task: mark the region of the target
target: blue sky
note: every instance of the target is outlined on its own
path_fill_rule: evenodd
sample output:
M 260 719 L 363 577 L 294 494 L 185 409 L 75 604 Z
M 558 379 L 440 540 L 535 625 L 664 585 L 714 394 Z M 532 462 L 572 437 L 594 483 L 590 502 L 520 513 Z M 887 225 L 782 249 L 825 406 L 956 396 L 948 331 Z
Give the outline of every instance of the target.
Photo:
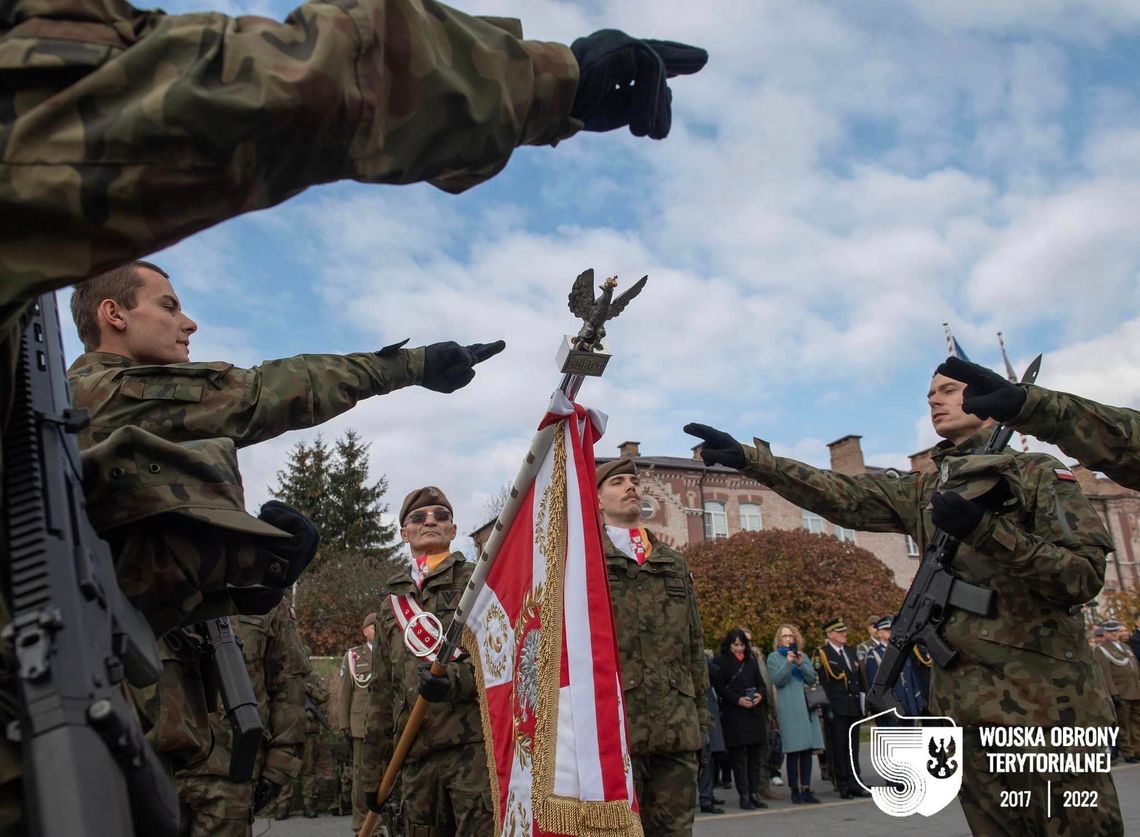
M 1033 0 L 843 4 L 793 0 L 691 4 L 672 0 L 590 3 L 497 0 L 464 10 L 521 17 L 528 36 L 565 42 L 605 25 L 708 48 L 711 62 L 699 76 L 674 80 L 674 132 L 664 143 L 633 139 L 627 132 L 578 135 L 555 148 L 520 148 L 500 176 L 456 198 L 424 186 L 380 187 L 346 183 L 312 189 L 282 206 L 233 220 L 157 255 L 201 329 L 191 342 L 191 359 L 252 363 L 299 352 L 364 352 L 410 336 L 412 342 L 508 340 L 508 350 L 483 366 L 472 386 L 450 397 L 411 389 L 368 401 L 322 429 L 329 438 L 353 426 L 372 442 L 372 468 L 389 476 L 393 506 L 415 486 L 438 483 L 452 498 L 463 533 L 483 522 L 485 499 L 512 478 L 557 375 L 552 360 L 560 334 L 578 328 L 564 305 L 572 279 L 587 266 L 627 284 L 648 273 L 649 286 L 609 331 L 614 359 L 604 379 L 586 383 L 580 400 L 611 415 L 598 454 L 612 455 L 621 440 L 637 439 L 646 455 L 687 455 L 692 441 L 679 428 L 693 419 L 771 441 L 778 452 L 826 465 L 826 443 L 849 433 L 861 434 L 868 463 L 905 468 L 908 454 L 934 442 L 923 399 L 932 369 L 945 354 L 941 323 L 948 321 L 972 359 L 999 366 L 996 332 L 1002 330 L 1016 367 L 1043 351 L 1041 383 L 1119 404 L 1140 406 L 1140 89 L 1136 60 L 1140 7 L 1133 2 Z M 292 443 L 313 436 L 308 430 L 241 452 L 249 505 L 259 505 Z M 170 13 L 210 9 L 283 18 L 292 4 L 167 0 Z

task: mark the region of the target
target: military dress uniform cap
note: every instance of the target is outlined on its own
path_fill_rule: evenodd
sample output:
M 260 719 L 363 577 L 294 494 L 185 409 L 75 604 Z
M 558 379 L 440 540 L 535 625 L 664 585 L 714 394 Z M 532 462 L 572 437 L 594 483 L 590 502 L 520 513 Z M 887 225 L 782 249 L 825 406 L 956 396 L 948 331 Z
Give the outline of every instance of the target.
M 974 500 L 989 494 L 995 487 L 1004 482 L 1007 474 L 1015 468 L 1014 456 L 1010 454 L 985 454 L 945 457 L 940 466 L 940 491 L 953 491 L 966 499 Z
M 823 628 L 824 633 L 834 632 L 845 632 L 849 630 L 841 618 L 836 618 L 824 623 Z
M 125 426 L 116 430 L 106 439 L 81 452 L 88 513 L 93 525 L 101 532 L 165 513 L 176 513 L 207 524 L 250 535 L 289 538 L 289 534 L 247 513 L 244 507 L 244 494 L 239 474 L 234 443 L 224 437 L 173 443 L 133 426 Z
M 438 488 L 434 486 L 427 486 L 415 490 L 409 493 L 404 500 L 401 508 L 399 520 L 402 525 L 409 513 L 415 510 L 429 506 L 442 506 L 453 512 L 452 506 L 444 493 Z
M 874 626 L 876 630 L 881 630 L 890 629 L 893 624 L 893 616 L 884 616 L 876 621 Z
M 370 612 L 365 618 L 362 625 L 362 629 L 375 625 L 377 618 L 377 612 Z
M 1123 624 L 1115 620 L 1110 620 L 1103 623 L 1101 627 L 1102 627 L 1104 631 L 1115 631 L 1123 629 Z
M 613 460 L 597 466 L 597 486 L 600 488 L 603 482 L 610 477 L 620 474 L 629 474 L 636 475 L 636 465 L 633 459 L 626 458 Z
M 1094 637 L 1103 637 L 1105 634 L 1105 629 L 1102 627 L 1095 627 L 1092 632 Z

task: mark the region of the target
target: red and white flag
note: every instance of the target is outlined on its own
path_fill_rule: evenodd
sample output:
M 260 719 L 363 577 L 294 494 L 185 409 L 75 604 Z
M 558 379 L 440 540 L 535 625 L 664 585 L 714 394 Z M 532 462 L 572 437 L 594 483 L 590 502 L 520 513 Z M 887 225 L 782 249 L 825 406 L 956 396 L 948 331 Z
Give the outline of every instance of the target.
M 511 525 L 466 623 L 464 642 L 476 662 L 498 835 L 549 835 L 639 837 L 642 833 L 634 791 L 618 656 L 599 516 L 593 445 L 604 429 L 605 417 L 570 402 L 557 391 L 539 428 L 558 423 L 552 444 Z

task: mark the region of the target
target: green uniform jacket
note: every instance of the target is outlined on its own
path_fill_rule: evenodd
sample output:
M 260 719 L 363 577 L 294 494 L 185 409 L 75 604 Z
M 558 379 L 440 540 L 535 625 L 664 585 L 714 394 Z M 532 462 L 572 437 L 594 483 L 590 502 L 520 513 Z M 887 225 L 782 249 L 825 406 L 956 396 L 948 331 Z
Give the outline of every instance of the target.
M 122 0 L 7 0 L 0 9 L 0 169 L 0 316 L 16 301 L 72 283 L 161 248 L 230 217 L 279 203 L 311 185 L 348 178 L 371 183 L 428 182 L 458 193 L 498 173 L 516 146 L 554 144 L 582 126 L 569 116 L 578 78 L 578 65 L 566 45 L 523 40 L 518 22 L 475 18 L 429 0 L 366 0 L 306 3 L 281 22 L 255 16 L 232 18 L 213 12 L 176 15 L 136 9 Z
M 1100 471 L 1122 485 L 1140 490 L 1140 413 L 1134 410 L 1108 406 L 1070 394 L 1053 391 L 1032 385 L 1023 385 L 1028 397 L 1021 410 L 1009 424 L 1022 432 L 1053 444 L 1091 470 Z
M 381 356 L 376 353 L 302 355 L 263 363 L 249 370 L 224 362 L 141 365 L 124 356 L 103 352 L 87 352 L 75 360 L 67 372 L 73 404 L 88 410 L 92 423 L 79 434 L 81 448 L 103 440 L 121 426 L 132 424 L 173 442 L 215 437 L 229 437 L 239 447 L 270 439 L 288 431 L 306 428 L 322 423 L 352 408 L 359 400 L 417 383 L 422 379 L 424 349 L 396 350 Z
M 366 644 L 349 649 L 342 660 L 338 698 L 338 722 L 341 729 L 348 731 L 353 738 L 363 738 L 365 734 L 365 725 L 369 696 L 369 686 L 372 677 L 373 649 Z M 354 679 L 353 668 L 358 676 L 363 682 L 363 686 Z M 355 656 L 355 663 L 351 668 L 348 662 Z
M 452 552 L 425 578 L 418 592 L 409 570 L 405 570 L 388 580 L 377 614 L 373 669 L 365 731 L 362 782 L 366 788 L 375 788 L 402 732 L 418 695 L 418 659 L 407 648 L 387 596 L 392 593 L 399 595 L 414 594 L 422 609 L 436 615 L 446 630 L 474 568 L 462 553 Z M 408 754 L 408 760 L 420 759 L 435 751 L 483 741 L 483 732 L 474 669 L 470 656 L 464 652 L 459 659 L 447 665 L 447 675 L 451 685 L 449 700 L 430 704 L 417 737 Z
M 688 566 L 681 555 L 649 534 L 652 552 L 640 567 L 605 536 L 604 545 L 620 660 L 626 714 L 628 719 L 630 752 L 633 756 L 701 750 L 701 731 L 711 729 L 712 719 L 707 706 L 708 668 L 704 652 L 703 634 Z
M 1075 482 L 1058 478 L 1054 470 L 1062 465 L 1049 455 L 1014 454 L 1014 467 L 1005 475 L 1021 507 L 999 516 L 989 514 L 960 546 L 951 568 L 955 575 L 969 582 L 990 587 L 997 592 L 997 614 L 992 619 L 954 610 L 944 625 L 944 638 L 961 656 L 951 672 L 936 671 L 931 691 L 930 714 L 947 714 L 961 725 L 1114 725 L 1114 716 L 1098 690 L 1104 684 L 1085 640 L 1078 608 L 1097 595 L 1103 583 L 1106 553 L 1114 547 L 1101 522 Z M 742 472 L 769 486 L 785 498 L 842 526 L 870 531 L 909 533 L 918 543 L 928 543 L 932 533 L 930 498 L 939 485 L 939 474 L 912 472 L 897 478 L 878 474 L 846 476 L 773 455 L 767 444 L 757 438 L 755 447 L 743 446 L 749 463 Z M 982 448 L 990 435 L 988 428 L 958 447 L 943 441 L 933 455 L 936 465 L 946 456 L 961 456 Z

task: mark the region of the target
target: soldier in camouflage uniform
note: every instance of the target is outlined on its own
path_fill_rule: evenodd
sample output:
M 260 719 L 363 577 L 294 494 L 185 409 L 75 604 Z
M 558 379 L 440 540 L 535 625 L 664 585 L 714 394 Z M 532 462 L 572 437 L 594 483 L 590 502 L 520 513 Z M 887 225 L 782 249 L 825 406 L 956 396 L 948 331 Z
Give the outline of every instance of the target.
M 183 805 L 182 833 L 195 837 L 250 837 L 254 805 L 268 803 L 301 772 L 300 754 L 304 734 L 303 679 L 312 672 L 298 637 L 288 601 L 282 600 L 269 614 L 262 616 L 241 615 L 231 620 L 235 636 L 241 641 L 243 654 L 257 701 L 263 734 L 263 745 L 255 764 L 253 781 L 238 783 L 229 780 L 231 732 L 223 705 L 211 716 L 210 725 L 214 734 L 214 749 L 203 766 L 177 773 L 176 780 Z
M 352 800 L 352 827 L 357 831 L 362 827 L 367 811 L 365 796 L 367 789 L 361 780 L 362 762 L 364 751 L 363 743 L 369 695 L 369 686 L 373 676 L 373 650 L 377 613 L 371 612 L 365 618 L 361 628 L 366 643 L 348 649 L 341 663 L 338 697 L 338 720 L 341 731 L 350 743 L 352 754 L 351 796 Z
M 1108 406 L 1071 394 L 1053 391 L 1034 385 L 1012 383 L 984 367 L 956 358 L 949 358 L 938 369 L 939 373 L 966 383 L 963 408 L 971 414 L 1004 422 L 1023 433 L 1053 444 L 1091 470 L 1099 471 L 1124 486 L 1140 490 L 1140 413 L 1131 409 Z
M 1116 721 L 1102 694 L 1103 681 L 1084 638 L 1079 608 L 1101 590 L 1111 540 L 1075 481 L 1052 457 L 1039 453 L 978 456 L 991 434 L 990 423 L 962 411 L 963 383 L 936 373 L 927 396 L 934 430 L 944 439 L 933 453 L 937 473 L 841 475 L 773 455 L 763 440 L 744 447 L 728 434 L 703 425 L 688 424 L 684 430 L 703 439 L 702 455 L 706 464 L 725 464 L 769 486 L 796 505 L 815 511 L 837 524 L 857 529 L 908 533 L 920 544 L 929 541 L 936 527 L 962 541 L 951 566 L 954 576 L 996 591 L 996 615 L 990 618 L 954 609 L 944 624 L 944 639 L 960 655 L 951 672 L 936 671 L 931 688 L 930 713 L 949 716 L 964 728 L 964 778 L 959 798 L 974 834 L 1121 835 L 1121 815 L 1115 787 L 1108 774 L 990 774 L 977 727 L 996 725 L 1111 727 Z M 1067 808 L 1054 804 L 1049 818 L 1044 790 L 1049 779 L 1055 801 L 1066 791 L 1096 791 L 1098 808 Z M 1031 805 L 1021 809 L 1001 807 L 1000 790 L 1029 790 Z
M 635 787 L 645 835 L 691 835 L 697 804 L 696 792 L 700 750 L 713 724 L 705 698 L 709 685 L 703 638 L 690 572 L 682 556 L 639 525 L 642 502 L 635 464 L 632 459 L 619 459 L 597 466 L 597 477 L 601 511 L 605 526 L 604 544 L 620 660 Z
M 362 782 L 368 790 L 366 800 L 370 809 L 380 813 L 374 794 L 418 695 L 432 702 L 400 773 L 403 818 L 407 837 L 482 837 L 494 832 L 494 818 L 475 675 L 471 657 L 464 651 L 448 663 L 446 676 L 432 677 L 426 662 L 415 656 L 405 643 L 398 607 L 434 614 L 446 629 L 474 568 L 461 553 L 449 549 L 457 531 L 450 503 L 441 490 L 430 485 L 407 494 L 400 511 L 401 537 L 411 551 L 408 568 L 388 580 L 384 598 L 377 612 L 375 649 L 364 745 Z
M 300 785 L 303 813 L 306 818 L 317 818 L 317 765 L 320 752 L 322 729 L 328 722 L 326 706 L 331 694 L 321 678 L 311 669 L 304 679 L 305 713 L 305 736 L 301 759 L 301 771 L 292 784 L 283 788 L 279 800 L 276 820 L 288 819 L 290 805 L 295 785 Z M 307 660 L 311 658 L 310 648 L 304 647 L 304 655 Z

